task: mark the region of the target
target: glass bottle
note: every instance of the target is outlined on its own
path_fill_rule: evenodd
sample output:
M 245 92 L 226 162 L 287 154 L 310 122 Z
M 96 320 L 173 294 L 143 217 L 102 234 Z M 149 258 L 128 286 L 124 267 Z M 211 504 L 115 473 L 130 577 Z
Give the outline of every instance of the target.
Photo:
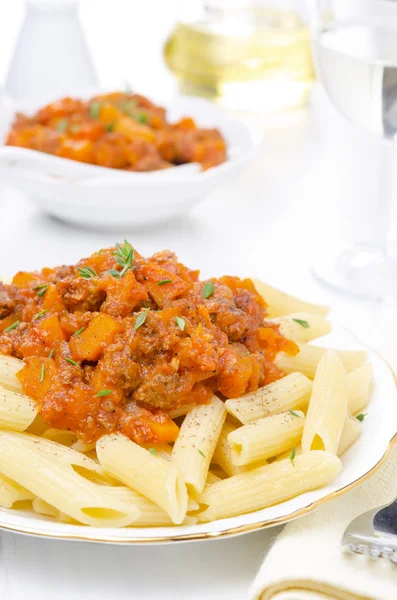
M 202 96 L 221 104 L 225 108 L 250 111 L 271 112 L 305 104 L 314 79 L 310 42 L 310 34 L 305 12 L 304 0 L 209 0 L 202 2 L 190 0 L 181 5 L 181 18 L 165 44 L 164 53 L 166 64 L 177 77 L 181 93 Z

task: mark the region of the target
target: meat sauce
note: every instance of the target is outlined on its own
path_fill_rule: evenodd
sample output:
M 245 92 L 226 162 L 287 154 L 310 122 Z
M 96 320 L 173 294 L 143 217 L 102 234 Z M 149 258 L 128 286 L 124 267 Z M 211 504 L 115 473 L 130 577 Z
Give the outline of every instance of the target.
M 218 129 L 199 128 L 191 117 L 185 117 L 173 124 L 168 122 L 165 109 L 156 105 L 146 98 L 138 94 L 116 92 L 95 97 L 87 101 L 69 98 L 64 98 L 42 108 L 32 116 L 18 113 L 7 138 L 6 144 L 27 148 L 82 162 L 105 167 L 134 171 L 152 171 L 192 162 L 200 163 L 206 169 L 223 163 L 226 159 L 226 143 Z
M 250 280 L 227 276 L 203 281 L 199 281 L 199 271 L 191 270 L 179 262 L 173 252 L 165 251 L 144 259 L 126 240 L 123 244 L 97 252 L 73 266 L 46 268 L 39 272 L 18 272 L 10 285 L 0 284 L 0 353 L 23 359 L 26 363 L 18 375 L 25 393 L 37 401 L 43 419 L 50 427 L 72 431 L 88 443 L 94 441 L 104 434 L 118 430 L 139 444 L 169 442 L 176 439 L 179 430 L 168 413 L 182 405 L 206 403 L 214 392 L 223 398 L 236 398 L 284 376 L 273 361 L 279 351 L 297 354 L 297 345 L 281 336 L 277 326 L 266 321 L 266 304 Z

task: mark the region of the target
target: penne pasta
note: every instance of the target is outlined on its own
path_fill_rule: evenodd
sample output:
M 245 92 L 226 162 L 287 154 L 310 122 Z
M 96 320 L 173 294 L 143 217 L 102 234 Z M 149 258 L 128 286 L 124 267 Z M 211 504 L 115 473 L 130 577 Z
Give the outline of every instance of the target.
M 40 498 L 39 497 L 35 497 L 32 502 L 32 507 L 35 512 L 42 515 L 49 516 L 61 522 L 66 523 L 79 523 L 74 520 L 64 513 L 61 512 Z
M 372 393 L 373 383 L 373 368 L 370 362 L 351 372 L 348 376 L 348 404 L 349 412 L 353 415 L 360 413 L 368 404 Z
M 22 388 L 21 384 L 16 375 L 24 366 L 24 362 L 18 359 L 9 356 L 5 356 L 0 354 L 0 385 L 6 389 L 20 393 L 22 392 Z
M 336 454 L 347 414 L 348 399 L 347 382 L 347 376 L 343 364 L 335 352 L 330 350 L 322 358 L 319 363 L 313 384 L 313 388 L 302 436 L 302 449 L 304 453 L 312 450 L 324 450 Z
M 305 409 L 308 405 L 312 389 L 312 381 L 302 374 L 295 372 L 259 389 L 255 392 L 237 399 L 226 400 L 225 405 L 228 412 L 244 424 L 250 423 L 267 416 L 287 411 L 291 409 Z
M 229 477 L 246 471 L 253 467 L 253 465 L 246 465 L 238 466 L 232 462 L 232 449 L 228 439 L 229 434 L 236 430 L 238 428 L 226 419 L 213 456 L 213 461 L 221 467 Z M 265 459 L 255 466 L 261 466 L 267 463 Z M 208 478 L 206 484 L 208 483 Z
M 12 508 L 15 503 L 19 501 L 31 500 L 35 497 L 27 490 L 14 481 L 3 475 L 0 475 L 0 506 L 4 508 Z
M 181 473 L 174 464 L 159 457 L 120 434 L 105 435 L 97 442 L 97 453 L 100 463 L 106 471 L 113 477 L 147 498 L 162 508 L 170 517 L 174 524 L 181 524 L 186 515 L 188 500 L 186 486 Z
M 193 409 L 195 408 L 195 404 L 187 404 L 178 407 L 172 410 L 168 413 L 171 419 L 175 419 L 181 416 L 185 415 Z
M 303 343 L 312 341 L 331 332 L 332 328 L 331 322 L 319 315 L 302 312 L 292 314 L 274 318 L 271 322 L 279 325 L 279 330 L 285 337 L 294 341 Z
M 299 371 L 304 374 L 310 379 L 314 379 L 317 367 L 320 360 L 329 349 L 308 344 L 298 344 L 300 349 L 299 353 L 295 356 L 291 356 L 284 353 L 279 353 L 276 359 L 276 364 L 282 369 L 288 373 Z M 367 357 L 365 351 L 335 351 L 337 355 L 342 362 L 347 372 L 349 373 L 363 365 Z
M 329 312 L 329 308 L 325 306 L 314 304 L 298 299 L 283 292 L 267 284 L 256 278 L 252 278 L 256 288 L 259 293 L 264 299 L 268 305 L 268 313 L 269 317 L 277 317 L 291 314 L 297 312 L 302 312 L 316 314 L 325 317 Z
M 355 418 L 347 416 L 345 421 L 339 443 L 337 452 L 338 456 L 342 455 L 356 440 L 360 436 L 362 432 L 362 427 L 359 421 Z
M 341 463 L 337 456 L 330 453 L 321 451 L 313 451 L 296 457 L 293 461 L 287 459 L 257 468 L 242 474 L 234 476 L 210 486 L 205 489 L 198 499 L 201 506 L 205 510 L 197 515 L 200 522 L 230 517 L 264 508 L 283 501 L 326 484 L 336 477 L 341 469 Z
M 183 475 L 184 479 L 189 490 L 199 493 L 203 490 L 212 458 L 226 418 L 226 409 L 224 403 L 214 395 L 210 403 L 197 406 L 187 414 L 181 426 L 179 435 L 173 447 L 171 462 L 176 465 Z
M 23 433 L 2 430 L 0 434 L 0 473 L 4 475 L 47 503 L 81 523 L 98 527 L 120 527 L 129 525 L 139 517 L 139 510 L 108 495 L 108 487 L 94 483 L 89 477 L 90 473 L 95 479 L 102 470 L 100 466 L 83 455 L 54 442 Z M 80 471 L 74 468 L 74 464 L 80 467 Z
M 254 423 L 243 426 L 230 433 L 228 439 L 231 449 L 231 460 L 236 465 L 245 465 L 276 456 L 281 453 L 296 446 L 300 442 L 304 426 L 304 414 L 300 411 L 294 412 L 294 414 L 288 413 L 282 413 L 263 418 Z
M 25 395 L 10 390 L 0 386 L 0 427 L 3 428 L 19 431 L 25 431 L 33 422 L 38 412 L 37 406 L 34 400 Z

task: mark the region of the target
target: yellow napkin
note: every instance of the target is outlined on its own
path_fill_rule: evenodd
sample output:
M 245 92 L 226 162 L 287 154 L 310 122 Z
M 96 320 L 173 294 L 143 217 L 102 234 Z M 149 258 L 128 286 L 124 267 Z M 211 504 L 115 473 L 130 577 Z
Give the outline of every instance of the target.
M 397 496 L 397 446 L 391 453 L 387 463 L 367 482 L 305 517 L 292 522 L 285 527 L 266 556 L 252 587 L 250 598 L 254 600 L 397 600 L 397 566 L 382 558 L 374 561 L 363 555 L 357 555 L 342 553 L 340 545 L 343 533 L 352 520 L 361 513 L 394 500 Z M 390 362 L 397 373 L 397 337 L 390 335 L 390 324 L 397 326 L 396 307 L 392 307 L 392 319 L 384 310 L 377 320 L 378 332 L 376 347 Z

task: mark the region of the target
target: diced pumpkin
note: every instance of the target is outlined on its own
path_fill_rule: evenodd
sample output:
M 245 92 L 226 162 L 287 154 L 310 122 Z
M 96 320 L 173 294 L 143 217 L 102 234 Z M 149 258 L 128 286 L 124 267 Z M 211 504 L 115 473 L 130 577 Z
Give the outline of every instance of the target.
M 109 279 L 106 289 L 106 300 L 101 307 L 101 311 L 114 316 L 120 316 L 125 317 L 136 307 L 139 302 L 148 299 L 148 294 L 144 285 L 138 283 L 132 271 L 127 271 L 122 278 L 113 278 Z
M 0 332 L 2 332 L 8 327 L 18 320 L 18 318 L 16 314 L 11 314 L 0 321 Z
M 87 328 L 78 336 L 70 338 L 69 346 L 74 360 L 80 361 L 84 360 L 95 361 L 99 359 L 105 347 L 113 341 L 114 337 L 121 329 L 120 323 L 114 318 L 104 313 L 100 313 L 91 321 Z
M 172 442 L 176 440 L 179 434 L 179 429 L 177 425 L 169 418 L 161 420 L 164 422 L 158 422 L 154 420 L 150 420 L 148 423 L 149 426 L 158 443 L 165 443 Z
M 176 275 L 170 275 L 170 272 L 155 266 L 147 265 L 143 265 L 137 273 L 137 279 L 140 281 L 144 281 L 145 285 L 154 301 L 161 307 L 165 307 L 172 300 L 187 293 L 192 287 L 192 283 L 189 281 L 185 281 Z
M 115 126 L 114 131 L 121 134 L 126 138 L 130 140 L 142 139 L 150 142 L 154 142 L 156 137 L 153 131 L 147 125 L 141 124 L 137 121 L 130 117 L 124 116 L 118 120 Z
M 46 341 L 46 345 L 53 349 L 54 345 L 66 339 L 60 325 L 59 318 L 55 315 L 51 315 L 41 321 L 38 327 L 47 333 L 45 337 Z
M 114 123 L 120 118 L 121 118 L 123 113 L 115 106 L 110 103 L 103 102 L 100 106 L 99 114 L 98 119 L 102 124 L 109 125 Z
M 31 357 L 26 359 L 26 364 L 16 375 L 21 382 L 24 393 L 30 397 L 37 400 L 41 400 L 48 391 L 52 381 L 55 376 L 56 370 L 55 362 L 53 359 L 41 357 Z
M 65 310 L 65 308 L 61 298 L 58 293 L 55 285 L 50 285 L 47 289 L 44 294 L 42 308 L 49 311 L 58 312 Z
M 24 288 L 29 286 L 32 282 L 36 281 L 40 278 L 34 273 L 32 273 L 20 271 L 13 278 L 12 283 L 20 288 Z
M 59 149 L 56 153 L 58 156 L 74 160 L 85 163 L 94 163 L 94 146 L 92 141 L 88 140 L 75 140 L 65 139 L 62 143 Z

